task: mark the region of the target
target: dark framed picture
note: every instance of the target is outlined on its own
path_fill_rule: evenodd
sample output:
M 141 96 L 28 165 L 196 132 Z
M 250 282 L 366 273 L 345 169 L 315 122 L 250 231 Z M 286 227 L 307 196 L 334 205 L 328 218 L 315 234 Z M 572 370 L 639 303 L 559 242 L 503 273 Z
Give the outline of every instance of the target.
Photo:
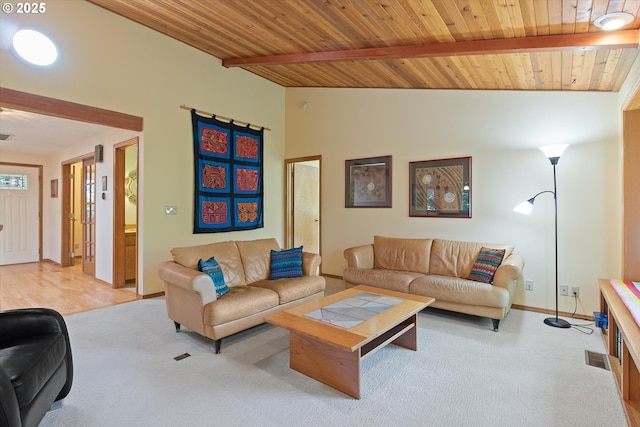
M 381 157 L 376 157 L 348 160 L 345 161 L 345 207 L 349 208 L 360 207 L 369 207 L 390 208 L 392 205 L 392 197 L 391 182 L 392 156 L 383 156 Z
M 410 198 L 409 217 L 438 217 L 461 218 L 471 218 L 471 157 L 456 158 L 410 162 L 409 175 L 410 191 Z

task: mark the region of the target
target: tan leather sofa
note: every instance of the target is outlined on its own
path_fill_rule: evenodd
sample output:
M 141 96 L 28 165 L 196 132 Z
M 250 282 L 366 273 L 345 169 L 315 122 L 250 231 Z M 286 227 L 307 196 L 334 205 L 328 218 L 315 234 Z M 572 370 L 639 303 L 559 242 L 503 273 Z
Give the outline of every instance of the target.
M 516 289 L 522 285 L 524 261 L 520 255 L 513 253 L 514 245 L 456 241 L 429 238 L 419 239 L 389 238 L 374 235 L 374 243 L 345 249 L 344 254 L 349 266 L 343 271 L 343 278 L 348 287 L 362 284 L 431 297 L 437 299 L 430 307 L 492 318 L 494 331 L 498 330 L 500 320 L 504 318 L 511 307 Z M 468 280 L 477 255 L 482 247 L 506 250 L 501 264 L 496 271 L 491 284 Z
M 204 336 L 214 340 L 216 353 L 220 352 L 222 338 L 263 323 L 265 316 L 323 297 L 326 285 L 325 278 L 319 275 L 320 255 L 303 252 L 302 259 L 303 277 L 270 280 L 270 250 L 280 250 L 276 239 L 260 239 L 248 241 L 228 241 L 196 246 L 175 248 L 171 250 L 173 260 L 162 263 L 159 268 L 159 274 L 165 284 L 165 295 L 168 317 L 175 322 L 176 332 L 183 325 Z M 212 280 L 208 275 L 198 271 L 197 267 L 199 259 L 206 260 L 214 256 L 223 272 L 229 291 L 218 298 Z

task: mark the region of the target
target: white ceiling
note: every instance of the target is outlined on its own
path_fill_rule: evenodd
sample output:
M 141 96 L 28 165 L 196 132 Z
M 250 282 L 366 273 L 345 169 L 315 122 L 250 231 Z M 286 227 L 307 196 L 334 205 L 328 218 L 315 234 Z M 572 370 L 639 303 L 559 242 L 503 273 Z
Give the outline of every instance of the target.
M 0 114 L 0 134 L 8 134 L 12 135 L 8 140 L 0 141 L 0 150 L 38 154 L 50 154 L 64 149 L 96 138 L 109 132 L 112 128 L 105 126 L 98 125 L 33 113 L 3 108 Z

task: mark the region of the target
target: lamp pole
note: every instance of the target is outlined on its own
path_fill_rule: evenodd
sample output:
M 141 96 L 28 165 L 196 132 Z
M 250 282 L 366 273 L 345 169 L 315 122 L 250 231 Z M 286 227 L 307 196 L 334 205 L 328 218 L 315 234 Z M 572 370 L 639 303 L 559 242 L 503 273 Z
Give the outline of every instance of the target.
M 554 204 L 554 210 L 555 218 L 554 216 L 555 230 L 554 234 L 555 236 L 555 317 L 545 318 L 544 323 L 551 326 L 561 328 L 569 328 L 571 327 L 570 323 L 563 319 L 559 319 L 558 314 L 558 292 L 559 288 L 558 269 L 558 211 L 557 196 L 556 173 L 556 164 L 558 163 L 559 157 L 550 157 L 549 159 L 553 167 L 554 189 L 553 188 Z
M 554 198 L 554 228 L 555 250 L 555 317 L 551 317 L 544 319 L 544 323 L 551 326 L 561 328 L 570 328 L 571 324 L 565 320 L 558 317 L 559 282 L 558 275 L 558 214 L 557 191 L 556 166 L 563 152 L 570 145 L 566 144 L 559 144 L 555 145 L 549 145 L 538 148 L 545 154 L 550 161 L 553 167 L 553 191 L 548 190 L 540 192 L 528 200 L 517 205 L 513 210 L 518 213 L 529 214 L 531 213 L 535 199 L 541 194 L 546 193 L 552 193 Z

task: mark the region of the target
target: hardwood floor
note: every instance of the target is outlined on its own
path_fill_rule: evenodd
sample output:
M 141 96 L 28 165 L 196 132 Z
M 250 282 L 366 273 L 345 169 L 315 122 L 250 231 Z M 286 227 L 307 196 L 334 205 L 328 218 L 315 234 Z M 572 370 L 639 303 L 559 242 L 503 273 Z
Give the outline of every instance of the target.
M 46 307 L 55 309 L 63 315 L 66 315 L 136 300 L 135 289 L 113 289 L 109 285 L 83 273 L 81 265 L 63 268 L 59 265 L 48 262 L 0 266 L 0 310 L 33 307 Z

